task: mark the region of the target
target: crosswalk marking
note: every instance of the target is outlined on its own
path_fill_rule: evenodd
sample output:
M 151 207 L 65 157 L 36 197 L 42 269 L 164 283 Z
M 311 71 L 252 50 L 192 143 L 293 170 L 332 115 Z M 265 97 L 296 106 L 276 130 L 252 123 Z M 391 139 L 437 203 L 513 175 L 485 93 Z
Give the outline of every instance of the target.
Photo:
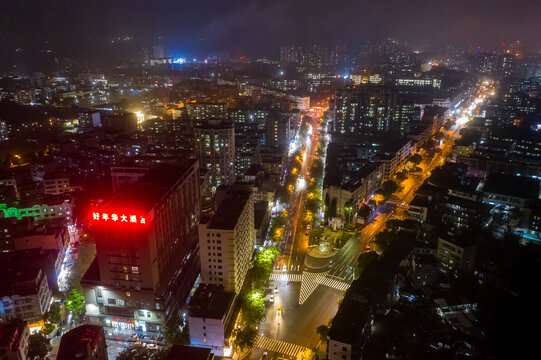
M 325 277 L 321 283 L 324 285 L 334 288 L 341 291 L 344 291 L 349 288 L 350 284 L 340 281 L 327 277 Z
M 258 336 L 255 343 L 255 347 L 274 352 L 281 354 L 287 355 L 293 357 L 297 357 L 298 354 L 305 351 L 307 348 L 295 344 L 268 338 L 262 336 Z
M 337 278 L 330 275 L 326 272 L 322 273 L 314 273 L 305 271 L 301 274 L 297 273 L 286 273 L 272 272 L 269 279 L 273 281 L 292 282 L 301 282 L 301 288 L 299 298 L 299 304 L 303 304 L 320 284 L 326 286 L 342 291 L 349 289 L 350 284 L 340 280 Z
M 344 291 L 349 288 L 350 284 L 337 280 L 333 278 L 329 277 L 327 273 L 317 273 L 303 272 L 302 276 L 302 280 L 300 293 L 299 298 L 299 304 L 303 304 L 315 290 L 319 284 L 324 285 L 336 289 L 340 291 Z
M 286 273 L 277 273 L 273 272 L 270 276 L 270 280 L 276 281 L 301 282 L 302 280 L 302 274 L 294 273 L 296 274 Z

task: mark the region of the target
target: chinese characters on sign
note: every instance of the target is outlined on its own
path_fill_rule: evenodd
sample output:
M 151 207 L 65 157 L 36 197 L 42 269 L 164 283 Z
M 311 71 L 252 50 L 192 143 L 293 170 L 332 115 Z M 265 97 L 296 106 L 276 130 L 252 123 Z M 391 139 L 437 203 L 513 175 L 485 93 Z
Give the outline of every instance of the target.
M 92 218 L 94 221 L 107 222 L 130 223 L 133 224 L 146 224 L 146 217 L 129 214 L 119 213 L 92 212 Z

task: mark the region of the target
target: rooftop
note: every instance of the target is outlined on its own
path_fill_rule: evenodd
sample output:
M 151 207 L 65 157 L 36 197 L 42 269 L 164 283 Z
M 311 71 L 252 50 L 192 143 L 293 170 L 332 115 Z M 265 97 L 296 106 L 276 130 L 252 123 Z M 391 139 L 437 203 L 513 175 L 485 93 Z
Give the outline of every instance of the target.
M 207 223 L 207 228 L 211 229 L 230 230 L 234 229 L 248 201 L 250 201 L 252 191 L 246 188 L 240 188 L 236 186 L 232 186 L 230 187 L 223 187 L 221 193 L 216 195 L 216 200 L 218 204 L 218 207 L 215 213 Z M 218 201 L 218 197 L 220 197 L 220 201 Z
M 6 324 L 0 324 L 0 349 L 4 349 L 9 347 L 10 351 L 16 351 L 19 347 L 21 339 L 21 335 L 23 334 L 24 330 L 27 325 L 26 321 L 17 318 Z
M 223 319 L 231 307 L 235 296 L 235 294 L 230 292 L 225 292 L 223 286 L 214 284 L 200 284 L 192 297 L 191 297 L 188 308 L 189 316 L 192 317 L 216 319 Z
M 135 183 L 119 190 L 113 196 L 104 206 L 104 209 L 117 209 L 129 206 L 139 211 L 146 212 L 152 209 L 160 200 L 182 177 L 192 166 L 196 160 L 192 159 L 186 159 L 185 163 L 176 167 L 164 166 L 154 169 L 140 179 Z
M 490 173 L 487 178 L 483 187 L 483 192 L 498 194 L 534 200 L 539 198 L 540 184 L 538 179 L 522 176 L 517 176 L 493 173 Z
M 86 355 L 93 346 L 95 344 L 104 336 L 103 328 L 101 326 L 93 325 L 82 325 L 71 330 L 62 336 L 58 350 L 57 360 L 62 360 L 86 358 Z

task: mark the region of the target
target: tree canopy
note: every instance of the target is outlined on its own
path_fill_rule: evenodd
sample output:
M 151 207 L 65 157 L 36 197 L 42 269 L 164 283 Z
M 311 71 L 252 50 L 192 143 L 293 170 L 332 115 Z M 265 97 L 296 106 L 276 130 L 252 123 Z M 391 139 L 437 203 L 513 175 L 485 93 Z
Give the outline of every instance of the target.
M 135 344 L 124 349 L 116 358 L 116 360 L 161 360 L 165 359 L 166 355 L 166 351 L 162 350 L 149 348 L 138 344 Z
M 254 346 L 257 335 L 257 330 L 251 326 L 244 326 L 234 331 L 234 335 L 233 348 L 236 353 L 239 353 L 246 349 L 248 349 Z
M 66 308 L 71 311 L 75 314 L 77 315 L 81 313 L 85 306 L 84 297 L 80 291 L 76 289 L 73 289 L 68 292 L 67 297 Z
M 42 359 L 51 351 L 52 347 L 48 339 L 41 333 L 35 333 L 29 337 L 28 344 L 28 354 L 27 359 L 33 359 L 37 358 Z

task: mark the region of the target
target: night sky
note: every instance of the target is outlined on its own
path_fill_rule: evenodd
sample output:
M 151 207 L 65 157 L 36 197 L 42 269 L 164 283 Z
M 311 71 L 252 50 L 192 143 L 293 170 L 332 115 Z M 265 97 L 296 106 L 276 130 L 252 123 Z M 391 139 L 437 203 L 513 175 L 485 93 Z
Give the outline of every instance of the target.
M 11 47 L 31 44 L 38 46 L 51 39 L 57 48 L 71 51 L 89 39 L 95 42 L 105 42 L 118 36 L 133 35 L 139 38 L 153 39 L 161 36 L 164 44 L 172 51 L 190 54 L 213 50 L 243 51 L 254 54 L 276 53 L 281 44 L 323 42 L 353 44 L 361 40 L 377 40 L 392 37 L 409 42 L 412 46 L 453 44 L 494 48 L 503 42 L 521 40 L 529 50 L 541 51 L 541 0 L 383 0 L 375 1 L 333 0 L 329 1 L 305 0 L 194 0 L 190 1 L 176 0 L 0 0 L 1 45 Z

